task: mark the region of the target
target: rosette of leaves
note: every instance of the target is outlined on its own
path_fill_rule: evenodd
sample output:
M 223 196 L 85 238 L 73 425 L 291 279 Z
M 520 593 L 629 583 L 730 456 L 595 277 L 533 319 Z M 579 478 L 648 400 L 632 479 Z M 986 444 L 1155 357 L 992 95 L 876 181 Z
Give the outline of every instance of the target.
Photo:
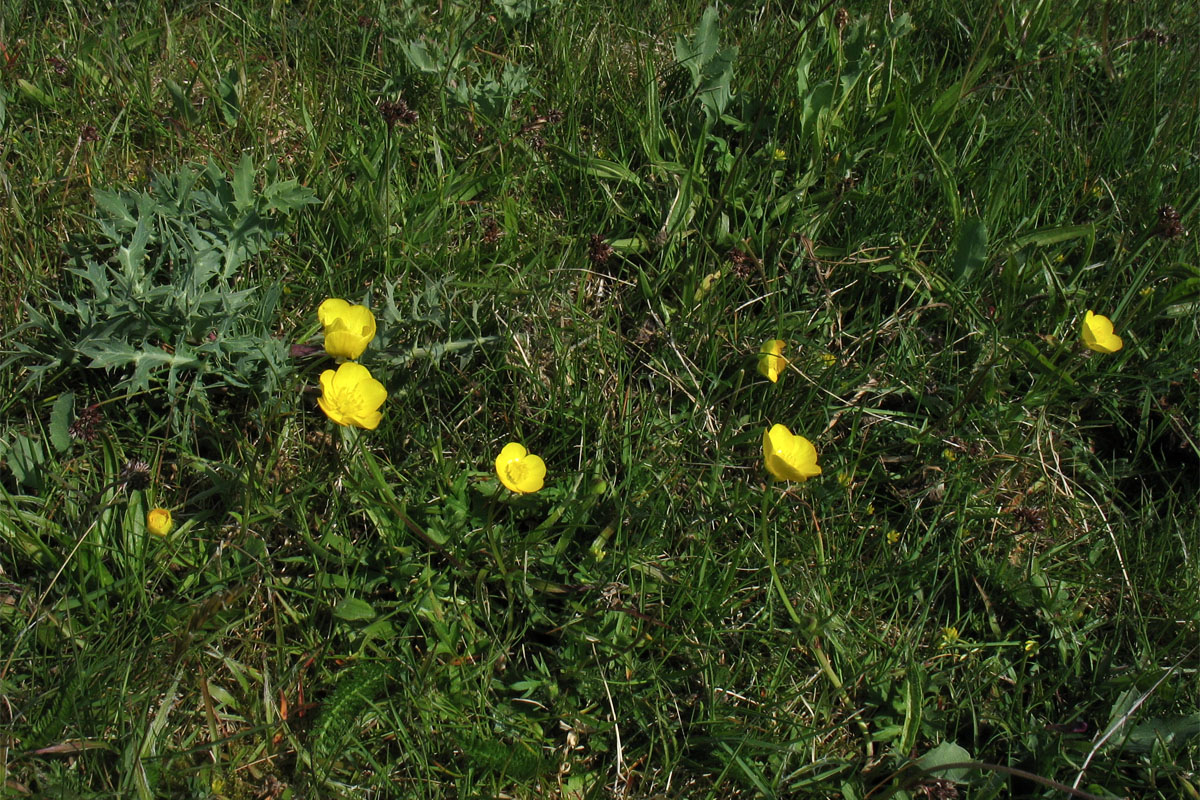
M 155 175 L 147 191 L 95 191 L 98 234 L 94 240 L 69 247 L 75 286 L 39 304 L 27 303 L 28 322 L 21 329 L 35 335 L 16 338 L 14 360 L 29 372 L 29 382 L 40 384 L 45 377 L 79 368 L 104 369 L 118 376 L 116 389 L 132 393 L 163 382 L 172 397 L 205 404 L 205 391 L 222 385 L 271 394 L 291 369 L 287 343 L 271 336 L 281 292 L 278 284 L 262 288 L 245 280 L 243 266 L 282 233 L 288 214 L 317 200 L 312 191 L 291 180 L 280 180 L 273 165 L 259 172 L 245 156 L 230 176 L 212 161 L 203 169 Z

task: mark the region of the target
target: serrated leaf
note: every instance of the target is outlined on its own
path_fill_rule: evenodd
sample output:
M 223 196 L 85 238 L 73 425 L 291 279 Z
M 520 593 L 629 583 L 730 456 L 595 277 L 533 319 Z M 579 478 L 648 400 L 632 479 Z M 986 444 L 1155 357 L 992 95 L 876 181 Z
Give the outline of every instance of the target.
M 427 73 L 441 73 L 441 66 L 430 54 L 424 42 L 417 40 L 412 40 L 401 45 L 401 49 L 409 63 L 419 71 Z
M 340 601 L 333 611 L 334 616 L 345 621 L 358 621 L 372 619 L 377 615 L 370 604 L 363 600 L 357 598 L 347 597 Z
M 122 195 L 116 192 L 101 189 L 97 189 L 92 192 L 96 205 L 108 215 L 113 221 L 118 223 L 120 228 L 132 228 L 136 226 L 137 220 L 131 213 Z
M 74 404 L 74 395 L 71 391 L 59 396 L 53 405 L 51 412 L 49 430 L 51 442 L 57 451 L 61 453 L 69 449 L 71 444 L 69 430 Z

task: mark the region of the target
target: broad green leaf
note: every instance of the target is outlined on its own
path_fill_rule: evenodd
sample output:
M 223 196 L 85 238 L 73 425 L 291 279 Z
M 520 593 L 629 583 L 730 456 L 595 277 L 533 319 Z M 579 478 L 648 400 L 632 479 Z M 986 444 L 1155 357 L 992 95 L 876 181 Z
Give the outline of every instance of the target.
M 358 621 L 372 619 L 377 615 L 372 606 L 363 600 L 356 598 L 347 597 L 340 601 L 333 611 L 334 616 L 345 621 Z
M 981 267 L 986 263 L 987 257 L 988 231 L 984 222 L 977 218 L 970 218 L 965 221 L 959 231 L 952 264 L 954 284 L 960 284 L 968 279 Z
M 22 94 L 27 98 L 47 108 L 53 108 L 54 104 L 53 98 L 47 93 L 29 81 L 24 79 L 18 79 L 17 84 Z
M 972 761 L 971 757 L 968 751 L 952 741 L 944 741 L 932 750 L 926 753 L 917 760 L 917 765 L 936 776 L 956 783 L 964 781 L 969 768 L 962 767 L 945 770 L 939 768 L 943 765 Z

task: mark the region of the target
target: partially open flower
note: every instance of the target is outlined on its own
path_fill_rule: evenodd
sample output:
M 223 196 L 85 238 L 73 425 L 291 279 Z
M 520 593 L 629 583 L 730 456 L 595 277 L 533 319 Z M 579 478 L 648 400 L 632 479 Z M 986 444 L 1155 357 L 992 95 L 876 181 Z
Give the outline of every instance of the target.
M 821 468 L 817 463 L 817 454 L 814 446 L 804 437 L 792 434 L 788 428 L 781 424 L 776 424 L 763 434 L 763 446 L 765 465 L 772 476 L 779 480 L 803 481 L 821 474 Z
M 383 385 L 372 377 L 368 369 L 359 364 L 349 361 L 340 365 L 337 370 L 325 370 L 320 377 L 322 394 L 317 403 L 331 420 L 341 425 L 353 426 L 373 430 L 377 427 L 381 419 L 380 407 L 387 397 L 387 392 Z
M 1104 316 L 1094 314 L 1090 309 L 1086 313 L 1082 329 L 1082 338 L 1085 345 L 1091 350 L 1103 353 L 1114 353 L 1123 348 L 1123 340 L 1113 332 L 1113 325 L 1110 319 Z
M 764 343 L 760 349 L 758 364 L 758 372 L 773 382 L 777 382 L 780 375 L 789 363 L 782 355 L 782 351 L 786 343 L 782 340 L 773 340 Z
M 506 444 L 496 459 L 495 465 L 497 474 L 501 482 L 511 491 L 522 494 L 536 492 L 543 488 L 546 471 L 545 463 L 539 456 L 529 454 L 524 446 L 516 442 Z
M 169 510 L 164 508 L 159 507 L 151 510 L 147 513 L 146 526 L 147 530 L 151 533 L 158 536 L 165 536 L 169 533 L 173 526 L 172 516 Z
M 322 302 L 318 309 L 318 317 L 324 328 L 324 341 L 326 351 L 330 356 L 352 360 L 360 357 L 376 333 L 376 321 L 371 311 L 362 305 L 352 305 L 343 299 L 331 298 Z

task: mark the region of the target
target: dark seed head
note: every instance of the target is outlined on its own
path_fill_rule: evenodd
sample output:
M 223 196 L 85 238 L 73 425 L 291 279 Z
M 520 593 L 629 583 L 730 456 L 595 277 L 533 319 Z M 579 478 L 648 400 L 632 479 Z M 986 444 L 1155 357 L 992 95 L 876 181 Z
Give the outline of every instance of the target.
M 758 260 L 753 256 L 740 249 L 735 247 L 730 249 L 726 256 L 727 260 L 732 266 L 735 274 L 744 280 L 750 279 L 759 265 Z
M 1157 211 L 1157 224 L 1154 230 L 1156 235 L 1165 240 L 1174 239 L 1186 234 L 1181 222 L 1181 217 L 1174 207 L 1167 205 L 1163 205 Z
M 493 245 L 497 243 L 501 237 L 502 232 L 498 224 L 494 218 L 488 217 L 484 222 L 484 229 L 482 237 L 483 244 Z
M 589 258 L 594 265 L 598 267 L 604 266 L 614 254 L 614 251 L 610 244 L 597 234 L 592 234 L 589 241 Z
M 130 490 L 138 490 L 146 488 L 150 482 L 150 466 L 144 461 L 135 459 L 127 462 L 122 471 L 120 477 L 121 482 Z
M 409 125 L 415 123 L 418 118 L 418 114 L 409 108 L 403 99 L 393 101 L 380 101 L 379 106 L 380 113 L 391 129 L 399 125 Z
M 79 413 L 68 429 L 69 435 L 73 438 L 82 440 L 89 443 L 93 442 L 98 436 L 97 428 L 102 423 L 102 415 L 97 404 L 92 404 Z

